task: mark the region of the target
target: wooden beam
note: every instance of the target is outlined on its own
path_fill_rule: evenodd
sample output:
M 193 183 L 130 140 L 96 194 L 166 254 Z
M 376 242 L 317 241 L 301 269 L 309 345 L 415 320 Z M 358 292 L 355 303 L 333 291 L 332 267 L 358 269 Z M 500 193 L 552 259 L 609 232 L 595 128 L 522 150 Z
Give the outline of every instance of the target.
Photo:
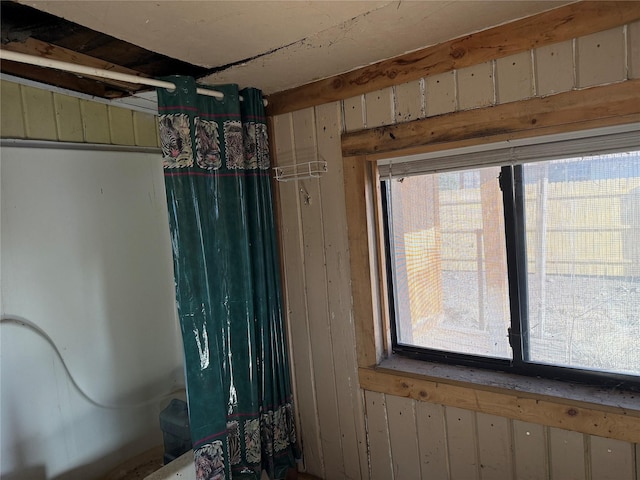
M 6 60 L 0 60 L 0 70 L 5 73 L 51 85 L 99 97 L 108 98 L 114 98 L 121 97 L 125 95 L 122 91 L 107 88 L 108 86 L 95 80 L 87 78 L 81 78 L 76 75 L 69 73 Z
M 46 42 L 30 37 L 23 42 L 13 42 L 3 45 L 2 49 L 71 63 L 88 66 L 141 77 L 148 77 L 139 72 L 119 65 L 77 52 Z M 99 81 L 126 91 L 137 91 L 147 87 L 141 85 L 128 83 L 115 80 L 105 79 L 100 77 Z M 98 77 L 94 77 L 86 76 L 90 78 L 98 79 Z
M 476 144 L 488 143 L 502 140 L 528 137 L 637 121 L 640 116 L 640 102 L 637 97 L 640 90 L 640 80 L 636 79 L 614 84 L 567 92 L 543 98 L 535 98 L 489 107 L 451 113 L 405 123 L 348 133 L 342 136 L 342 149 L 345 157 L 366 155 L 372 161 L 389 155 L 398 156 L 466 146 L 466 140 Z
M 351 97 L 436 74 L 485 62 L 532 49 L 620 26 L 640 19 L 640 1 L 583 1 L 564 6 L 503 25 L 462 37 L 396 57 L 345 73 L 268 96 L 269 103 L 267 115 L 276 115 Z
M 371 197 L 370 167 L 364 158 L 355 157 L 349 159 L 345 159 L 343 168 L 345 189 L 345 202 L 348 206 L 347 213 L 349 255 L 352 283 L 352 292 L 355 318 L 357 358 L 359 366 L 369 366 L 376 365 L 380 358 L 383 345 L 375 324 L 379 323 L 379 315 L 375 297 L 377 289 L 375 275 L 375 242 L 372 250 L 370 238 L 372 226 L 370 220 L 372 209 L 369 205 Z
M 636 443 L 640 441 L 640 411 L 611 407 L 606 407 L 586 402 L 569 401 L 558 398 L 487 387 L 474 387 L 457 385 L 437 379 L 403 373 L 393 370 L 386 370 L 382 368 L 359 368 L 360 384 L 363 389 L 438 404 L 457 407 L 465 409 L 578 432 Z

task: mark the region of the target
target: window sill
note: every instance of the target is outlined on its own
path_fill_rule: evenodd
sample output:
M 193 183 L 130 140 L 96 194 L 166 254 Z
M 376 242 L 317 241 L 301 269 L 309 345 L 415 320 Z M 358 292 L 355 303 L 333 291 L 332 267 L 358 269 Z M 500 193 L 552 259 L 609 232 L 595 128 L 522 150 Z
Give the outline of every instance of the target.
M 424 362 L 394 355 L 374 367 L 360 367 L 359 372 L 360 385 L 363 389 L 482 412 L 528 422 L 541 424 L 608 438 L 640 443 L 640 394 L 544 379 L 532 378 L 501 372 L 479 370 L 470 368 Z

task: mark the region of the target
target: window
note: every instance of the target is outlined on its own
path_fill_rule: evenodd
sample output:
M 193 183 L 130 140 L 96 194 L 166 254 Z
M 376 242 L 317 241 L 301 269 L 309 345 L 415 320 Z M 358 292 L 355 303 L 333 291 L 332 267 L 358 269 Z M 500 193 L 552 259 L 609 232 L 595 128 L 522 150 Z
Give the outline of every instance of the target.
M 425 359 L 504 370 L 531 375 L 640 387 L 640 142 L 637 132 L 621 134 L 540 143 L 380 165 L 387 250 L 392 345 L 394 352 Z

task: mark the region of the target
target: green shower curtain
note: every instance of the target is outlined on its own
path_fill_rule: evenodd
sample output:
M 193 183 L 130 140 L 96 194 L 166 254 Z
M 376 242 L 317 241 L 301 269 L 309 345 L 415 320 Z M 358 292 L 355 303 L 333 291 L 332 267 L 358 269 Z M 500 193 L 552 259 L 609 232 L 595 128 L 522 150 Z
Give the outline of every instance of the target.
M 194 78 L 176 77 L 165 78 L 178 86 L 173 92 L 158 88 L 159 125 L 174 263 L 177 303 L 185 355 L 188 404 L 197 480 L 259 479 L 263 469 L 274 479 L 284 478 L 288 469 L 294 465 L 297 454 L 288 360 L 282 315 L 279 271 L 273 216 L 267 131 L 261 92 L 255 89 L 238 90 L 237 85 L 224 85 L 213 88 L 225 94 L 223 100 L 197 94 Z

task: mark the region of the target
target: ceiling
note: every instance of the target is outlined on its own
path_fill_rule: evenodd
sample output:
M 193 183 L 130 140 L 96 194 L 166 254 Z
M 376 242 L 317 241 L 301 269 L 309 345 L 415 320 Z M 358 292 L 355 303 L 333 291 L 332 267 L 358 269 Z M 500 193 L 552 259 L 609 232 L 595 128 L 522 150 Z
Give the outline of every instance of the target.
M 172 74 L 192 75 L 205 84 L 233 83 L 260 88 L 267 94 L 278 92 L 407 52 L 557 7 L 570 1 L 406 1 L 165 1 L 43 1 L 23 0 L 19 3 L 2 1 L 2 48 L 87 64 L 104 64 L 105 68 L 154 77 Z M 116 82 L 103 82 L 2 61 L 2 71 L 107 98 L 119 97 L 139 91 L 142 87 Z

